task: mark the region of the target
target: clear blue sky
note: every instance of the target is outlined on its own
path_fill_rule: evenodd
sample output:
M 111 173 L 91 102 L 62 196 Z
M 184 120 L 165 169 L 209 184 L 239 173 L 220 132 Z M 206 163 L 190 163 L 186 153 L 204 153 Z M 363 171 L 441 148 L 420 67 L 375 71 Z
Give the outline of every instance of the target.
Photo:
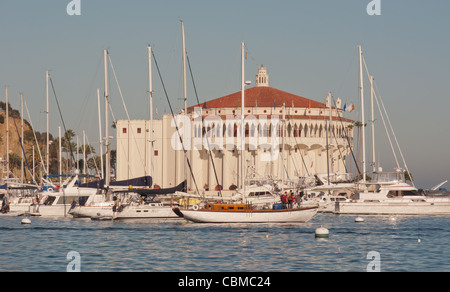
M 364 56 L 370 71 L 374 76 L 405 157 L 419 187 L 430 187 L 450 177 L 450 102 L 448 86 L 450 79 L 450 17 L 450 1 L 381 0 L 381 16 L 370 16 L 365 12 L 370 0 L 253 1 L 177 0 L 155 1 L 81 0 L 81 16 L 68 16 L 65 10 L 69 0 L 17 0 L 0 2 L 0 70 L 1 100 L 5 100 L 3 87 L 8 84 L 10 101 L 13 107 L 19 109 L 19 92 L 23 92 L 35 127 L 45 133 L 45 69 L 50 70 L 67 127 L 80 134 L 85 129 L 92 145 L 98 140 L 96 88 L 103 88 L 102 50 L 108 47 L 131 119 L 147 119 L 149 115 L 148 102 L 147 43 L 153 46 L 173 105 L 179 110 L 183 104 L 180 18 L 185 22 L 187 49 L 201 101 L 215 98 L 240 90 L 240 42 L 245 41 L 249 52 L 246 70 L 247 79 L 253 80 L 258 66 L 264 64 L 269 69 L 270 86 L 322 102 L 329 91 L 346 102 L 355 102 L 358 108 L 358 78 L 357 45 L 362 44 Z M 377 146 L 384 169 L 392 169 L 392 156 L 386 145 L 384 133 L 379 128 Z M 126 118 L 114 79 L 110 73 L 111 98 L 115 116 L 119 119 Z M 169 109 L 155 71 L 154 74 L 155 103 L 160 115 Z M 61 122 L 53 95 L 51 95 L 51 132 L 55 135 Z M 192 87 L 189 83 L 188 92 L 189 106 L 195 103 Z M 359 120 L 359 108 L 347 117 Z

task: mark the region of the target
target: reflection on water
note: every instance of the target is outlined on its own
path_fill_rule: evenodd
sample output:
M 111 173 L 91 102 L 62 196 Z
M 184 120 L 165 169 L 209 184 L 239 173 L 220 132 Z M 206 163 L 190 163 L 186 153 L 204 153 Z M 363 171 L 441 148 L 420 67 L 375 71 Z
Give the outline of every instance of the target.
M 174 222 L 124 221 L 117 222 L 80 219 L 58 219 L 32 218 L 32 225 L 20 225 L 21 217 L 0 217 L 0 271 L 65 271 L 69 261 L 65 258 L 70 251 L 77 251 L 81 257 L 81 271 L 163 271 L 184 272 L 291 271 L 365 271 L 370 261 L 366 258 L 369 252 L 374 251 L 380 254 L 381 271 L 450 271 L 447 259 L 450 249 L 448 240 L 450 233 L 450 217 L 416 217 L 368 216 L 363 223 L 356 223 L 353 216 L 340 216 L 329 214 L 318 214 L 310 222 L 302 224 L 199 224 L 182 221 Z M 329 238 L 315 238 L 315 229 L 321 226 L 327 228 L 330 233 Z M 421 242 L 416 241 L 420 236 Z

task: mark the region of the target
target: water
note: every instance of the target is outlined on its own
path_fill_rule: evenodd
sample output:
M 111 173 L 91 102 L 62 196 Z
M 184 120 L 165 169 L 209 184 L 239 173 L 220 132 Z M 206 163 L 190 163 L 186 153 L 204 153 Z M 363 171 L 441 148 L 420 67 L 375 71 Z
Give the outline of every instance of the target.
M 354 222 L 355 216 L 339 216 L 331 214 L 317 214 L 310 222 L 303 224 L 222 224 L 218 225 L 189 223 L 184 221 L 151 223 L 144 221 L 94 221 L 83 219 L 59 219 L 31 218 L 32 224 L 21 225 L 21 217 L 0 217 L 0 271 L 40 271 L 65 272 L 74 258 L 66 256 L 73 250 L 79 254 L 78 266 L 82 272 L 100 271 L 104 272 L 135 271 L 166 272 L 288 272 L 311 271 L 348 271 L 363 272 L 374 265 L 383 272 L 450 271 L 450 217 L 387 217 L 367 216 L 362 224 Z M 326 239 L 315 239 L 315 229 L 321 226 L 328 228 L 331 235 Z M 378 252 L 379 258 L 367 257 L 371 251 Z

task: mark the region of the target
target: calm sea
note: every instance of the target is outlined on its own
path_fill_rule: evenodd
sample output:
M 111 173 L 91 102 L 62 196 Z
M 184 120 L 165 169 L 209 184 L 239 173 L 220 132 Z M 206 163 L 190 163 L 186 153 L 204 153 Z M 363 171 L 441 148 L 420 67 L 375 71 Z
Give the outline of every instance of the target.
M 64 272 L 68 269 L 77 269 L 83 272 L 101 271 L 200 272 L 289 272 L 312 271 L 345 271 L 364 272 L 368 269 L 386 272 L 407 271 L 411 272 L 426 271 L 450 271 L 450 217 L 411 217 L 367 216 L 362 224 L 354 222 L 355 216 L 341 216 L 330 214 L 317 214 L 310 222 L 303 224 L 222 224 L 218 225 L 189 223 L 184 221 L 174 222 L 125 221 L 94 221 L 83 219 L 50 219 L 33 217 L 31 225 L 21 225 L 22 217 L 0 217 L 0 271 L 41 271 Z M 328 239 L 315 239 L 315 229 L 321 226 L 326 227 L 330 234 Z

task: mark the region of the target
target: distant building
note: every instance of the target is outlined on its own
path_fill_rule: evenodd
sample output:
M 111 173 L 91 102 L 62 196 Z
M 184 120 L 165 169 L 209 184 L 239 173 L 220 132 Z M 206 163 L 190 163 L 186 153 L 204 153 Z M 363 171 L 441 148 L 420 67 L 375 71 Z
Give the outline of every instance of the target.
M 350 154 L 350 148 L 353 143 L 353 121 L 342 117 L 341 100 L 336 101 L 337 110 L 332 106 L 331 123 L 328 139 L 331 145 L 327 164 L 327 127 L 330 123 L 330 99 L 323 103 L 312 100 L 270 87 L 266 68 L 261 65 L 256 76 L 256 86 L 245 90 L 245 149 L 246 177 L 252 176 L 280 178 L 294 180 L 298 177 L 330 171 L 334 173 L 345 173 L 345 157 Z M 187 155 L 198 188 L 214 191 L 220 185 L 224 191 L 240 186 L 241 166 L 241 137 L 240 133 L 241 113 L 241 91 L 189 107 L 185 116 L 183 112 L 175 117 L 179 121 L 180 135 L 184 142 Z M 195 188 L 190 169 L 185 168 L 185 157 L 172 115 L 165 114 L 161 120 L 153 120 L 153 159 L 151 156 L 150 121 L 138 120 L 121 120 L 117 122 L 117 180 L 152 174 L 153 168 L 153 182 L 161 187 L 172 187 L 183 181 L 186 176 L 190 190 Z M 207 148 L 214 148 L 210 153 Z

